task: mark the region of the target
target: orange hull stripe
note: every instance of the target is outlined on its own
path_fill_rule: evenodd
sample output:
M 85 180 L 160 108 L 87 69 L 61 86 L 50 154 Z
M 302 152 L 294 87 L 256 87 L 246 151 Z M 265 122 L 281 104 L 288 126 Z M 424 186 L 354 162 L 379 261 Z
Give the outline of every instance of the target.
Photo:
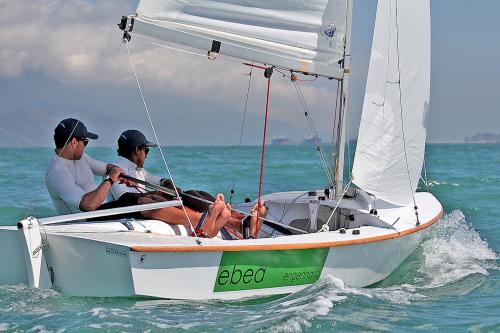
M 419 231 L 428 228 L 437 222 L 441 217 L 443 213 L 443 209 L 441 209 L 440 213 L 428 222 L 402 232 L 367 238 L 342 241 L 337 241 L 314 243 L 271 244 L 253 245 L 237 245 L 233 246 L 229 245 L 186 246 L 131 246 L 129 250 L 136 252 L 220 252 L 225 251 L 229 252 L 242 251 L 286 250 L 320 248 L 327 248 L 370 243 L 402 237 Z

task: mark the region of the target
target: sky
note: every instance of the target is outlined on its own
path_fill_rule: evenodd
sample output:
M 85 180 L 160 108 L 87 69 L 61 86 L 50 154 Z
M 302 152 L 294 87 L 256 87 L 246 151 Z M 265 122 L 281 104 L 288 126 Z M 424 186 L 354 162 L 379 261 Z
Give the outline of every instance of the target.
M 121 32 L 117 27 L 120 17 L 134 12 L 138 1 L 124 0 L 95 1 L 85 0 L 60 0 L 14 1 L 0 0 L 0 128 L 0 146 L 51 146 L 53 129 L 62 118 L 74 117 L 82 120 L 90 130 L 100 135 L 96 145 L 115 146 L 120 132 L 135 127 L 152 139 L 152 133 L 133 74 L 126 49 L 121 43 Z M 430 119 L 427 142 L 462 142 L 466 136 L 482 132 L 500 133 L 500 107 L 497 99 L 500 89 L 500 1 L 431 0 L 432 38 Z M 234 60 L 222 57 L 213 62 L 201 56 L 184 53 L 157 46 L 146 40 L 134 36 L 129 45 L 150 113 L 162 145 L 237 145 L 240 139 L 249 68 Z M 352 64 L 350 90 L 349 136 L 355 139 L 362 105 L 376 6 L 376 0 L 354 0 Z M 298 100 L 288 81 L 274 75 L 272 86 L 268 136 L 285 136 L 298 142 L 310 133 Z M 320 80 L 302 85 L 305 98 L 322 139 L 329 142 L 335 98 L 336 81 Z M 261 73 L 255 73 L 252 78 L 242 144 L 258 144 L 262 138 L 266 82 Z

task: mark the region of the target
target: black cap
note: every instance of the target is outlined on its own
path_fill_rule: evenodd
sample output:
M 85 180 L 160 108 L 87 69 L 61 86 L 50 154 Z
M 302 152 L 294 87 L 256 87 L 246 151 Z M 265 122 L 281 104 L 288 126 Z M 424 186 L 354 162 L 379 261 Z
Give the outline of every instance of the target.
M 60 138 L 67 141 L 70 137 L 81 138 L 96 139 L 99 137 L 96 134 L 89 132 L 83 122 L 73 118 L 69 118 L 61 121 L 56 127 L 54 131 L 54 137 Z
M 132 149 L 136 147 L 142 146 L 151 147 L 156 147 L 157 145 L 147 140 L 143 133 L 137 130 L 125 130 L 120 136 L 118 140 L 118 146 L 120 147 Z

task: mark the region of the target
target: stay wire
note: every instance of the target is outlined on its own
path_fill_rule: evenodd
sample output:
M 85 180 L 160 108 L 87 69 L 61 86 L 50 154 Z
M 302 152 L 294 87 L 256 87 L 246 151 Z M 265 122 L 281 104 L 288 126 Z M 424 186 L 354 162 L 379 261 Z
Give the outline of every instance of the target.
M 173 47 L 168 45 L 156 42 L 150 39 L 139 35 L 135 35 L 134 38 L 136 38 L 144 40 L 154 45 L 176 51 L 189 54 L 206 58 L 208 56 L 205 54 L 203 54 L 190 51 L 178 48 Z
M 335 149 L 336 135 L 335 137 L 336 132 L 337 122 L 338 107 L 339 103 L 340 83 L 338 80 L 337 85 L 337 90 L 336 95 L 335 108 L 333 120 L 332 135 L 330 153 L 330 173 L 332 174 L 334 173 L 333 166 L 333 157 Z
M 116 49 L 116 50 L 113 56 L 110 60 L 107 67 L 110 68 L 115 59 L 118 54 L 119 50 L 120 50 L 123 43 L 121 42 L 120 42 Z
M 333 181 L 330 174 L 326 160 L 326 157 L 321 145 L 315 144 L 315 147 L 318 154 L 320 158 L 323 168 L 328 179 L 328 186 L 332 185 Z M 313 137 L 315 138 L 319 137 L 314 123 L 310 114 L 309 110 L 307 108 L 306 114 L 306 118 L 312 133 Z M 303 102 L 303 106 L 307 107 L 304 97 L 303 97 L 301 92 L 300 92 Z
M 423 181 L 427 191 L 429 191 L 429 187 L 426 168 L 426 164 L 425 155 L 424 157 L 423 166 L 423 170 L 424 174 L 422 179 Z
M 299 97 L 306 113 L 306 118 L 307 120 L 313 135 L 316 137 L 319 137 L 318 132 L 317 130 L 306 101 L 301 89 L 298 83 L 296 82 L 295 81 L 295 85 L 299 95 Z M 317 150 L 321 157 L 323 163 L 326 165 L 326 157 L 323 150 L 321 145 L 316 145 Z
M 138 35 L 135 35 L 134 38 L 136 38 L 141 39 L 150 43 L 156 46 L 157 46 L 175 51 L 205 58 L 207 58 L 207 54 L 206 54 L 190 51 L 186 49 L 178 48 L 165 44 L 159 43 L 155 40 Z M 218 53 L 217 55 L 217 59 L 220 59 L 226 61 L 235 63 L 240 64 L 242 63 L 241 60 L 236 59 L 230 56 L 228 56 Z
M 311 121 L 310 116 L 309 109 L 305 100 L 302 94 L 299 85 L 294 82 L 292 82 L 292 86 L 293 85 L 295 89 L 302 107 L 303 108 L 305 117 L 310 130 L 313 136 L 317 136 L 315 130 L 314 125 Z M 321 156 L 320 154 L 320 158 L 321 160 Z
M 271 75 L 266 79 L 268 80 L 267 85 L 266 104 L 265 119 L 264 121 L 263 136 L 261 154 L 260 177 L 259 175 L 259 186 L 257 202 L 257 216 L 259 216 L 261 205 L 261 198 L 262 190 L 263 176 L 264 166 L 265 150 L 266 142 L 267 126 L 268 118 L 269 104 L 271 84 Z M 256 225 L 254 236 L 257 237 L 260 229 L 260 220 L 258 217 Z
M 167 162 L 162 149 L 148 108 L 140 83 L 128 44 L 128 41 L 124 40 L 125 45 L 129 56 L 130 61 L 134 74 L 141 97 L 147 116 L 149 121 L 161 156 L 166 169 L 175 191 L 177 197 L 180 198 L 179 194 Z M 181 199 L 181 206 L 188 221 L 194 236 L 195 236 L 197 244 L 201 246 L 201 241 L 196 233 L 192 222 Z
M 351 158 L 351 154 L 350 135 L 349 116 L 349 112 L 347 112 L 345 121 L 347 122 L 346 136 L 347 138 L 347 152 L 348 160 L 347 158 L 348 164 L 348 175 L 350 180 L 352 180 L 352 173 Z
M 296 91 L 303 109 L 304 109 L 304 114 L 309 127 L 313 136 L 318 138 L 318 133 L 315 125 L 310 115 L 310 112 L 304 97 L 301 91 L 300 86 L 295 82 L 291 82 Z M 333 184 L 333 180 L 329 171 L 327 162 L 326 161 L 326 157 L 323 150 L 321 146 L 316 144 L 316 150 L 320 159 L 323 168 L 326 175 L 328 179 L 329 185 Z
M 54 166 L 55 162 L 51 162 L 48 169 L 46 176 L 44 178 L 40 187 L 35 193 L 32 200 L 31 201 L 27 208 L 24 218 L 25 219 L 31 214 L 36 207 L 36 204 L 41 193 L 51 173 Z M 114 61 L 121 47 L 122 42 L 120 42 L 117 47 L 115 51 L 113 56 L 108 63 L 107 67 L 109 68 Z M 76 128 L 76 127 L 80 121 L 78 120 L 76 125 L 73 129 L 71 133 L 69 138 L 66 141 L 61 152 L 57 157 L 59 160 L 63 151 L 70 140 L 71 137 Z
M 346 186 L 345 186 L 343 191 L 334 208 L 326 222 L 325 222 L 320 230 L 323 230 L 324 227 L 328 225 L 330 221 L 340 204 L 348 190 L 352 182 L 352 180 L 350 180 Z
M 31 202 L 27 209 L 24 219 L 26 219 L 31 212 L 33 211 L 36 206 L 36 202 L 44 187 L 47 181 L 50 176 L 52 171 L 55 164 L 55 160 L 53 160 L 49 166 L 49 168 L 45 177 L 41 185 L 36 193 L 35 193 Z M 75 126 L 72 130 L 69 136 L 60 152 L 57 156 L 57 159 L 60 159 L 62 154 L 68 143 L 71 139 L 76 128 L 80 122 L 78 119 L 77 122 Z
M 241 150 L 242 139 L 246 117 L 248 103 L 249 95 L 252 79 L 253 71 L 253 67 L 251 67 L 249 75 L 249 79 L 247 89 L 245 102 L 242 121 L 240 132 L 240 136 L 239 141 L 238 150 Z M 234 194 L 234 192 L 235 180 L 236 176 L 233 174 L 232 184 L 230 194 L 230 199 L 229 201 L 231 205 Z M 253 66 L 253 61 L 252 64 Z
M 413 185 L 411 179 L 408 160 L 406 144 L 404 127 L 403 110 L 402 96 L 401 85 L 401 78 L 400 61 L 399 38 L 398 12 L 398 3 L 396 0 L 395 9 L 396 18 L 395 16 L 396 30 L 396 41 L 398 69 L 398 77 L 399 99 L 400 105 L 401 125 L 403 144 L 404 153 L 406 165 L 407 172 L 410 188 L 412 195 L 417 223 L 417 227 L 420 223 L 418 213 L 418 208 L 416 202 Z

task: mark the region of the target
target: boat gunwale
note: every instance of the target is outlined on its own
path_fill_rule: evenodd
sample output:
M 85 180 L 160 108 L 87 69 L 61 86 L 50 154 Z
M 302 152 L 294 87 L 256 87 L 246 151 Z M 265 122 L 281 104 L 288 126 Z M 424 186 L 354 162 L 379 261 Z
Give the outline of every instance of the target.
M 167 252 L 230 252 L 253 251 L 293 250 L 319 248 L 329 248 L 372 243 L 392 239 L 398 238 L 412 234 L 427 228 L 436 223 L 442 217 L 444 210 L 442 206 L 440 212 L 433 218 L 427 222 L 401 232 L 395 232 L 390 234 L 365 238 L 337 241 L 302 243 L 265 244 L 239 245 L 199 245 L 165 246 L 129 246 L 131 252 L 146 252 L 150 253 Z

